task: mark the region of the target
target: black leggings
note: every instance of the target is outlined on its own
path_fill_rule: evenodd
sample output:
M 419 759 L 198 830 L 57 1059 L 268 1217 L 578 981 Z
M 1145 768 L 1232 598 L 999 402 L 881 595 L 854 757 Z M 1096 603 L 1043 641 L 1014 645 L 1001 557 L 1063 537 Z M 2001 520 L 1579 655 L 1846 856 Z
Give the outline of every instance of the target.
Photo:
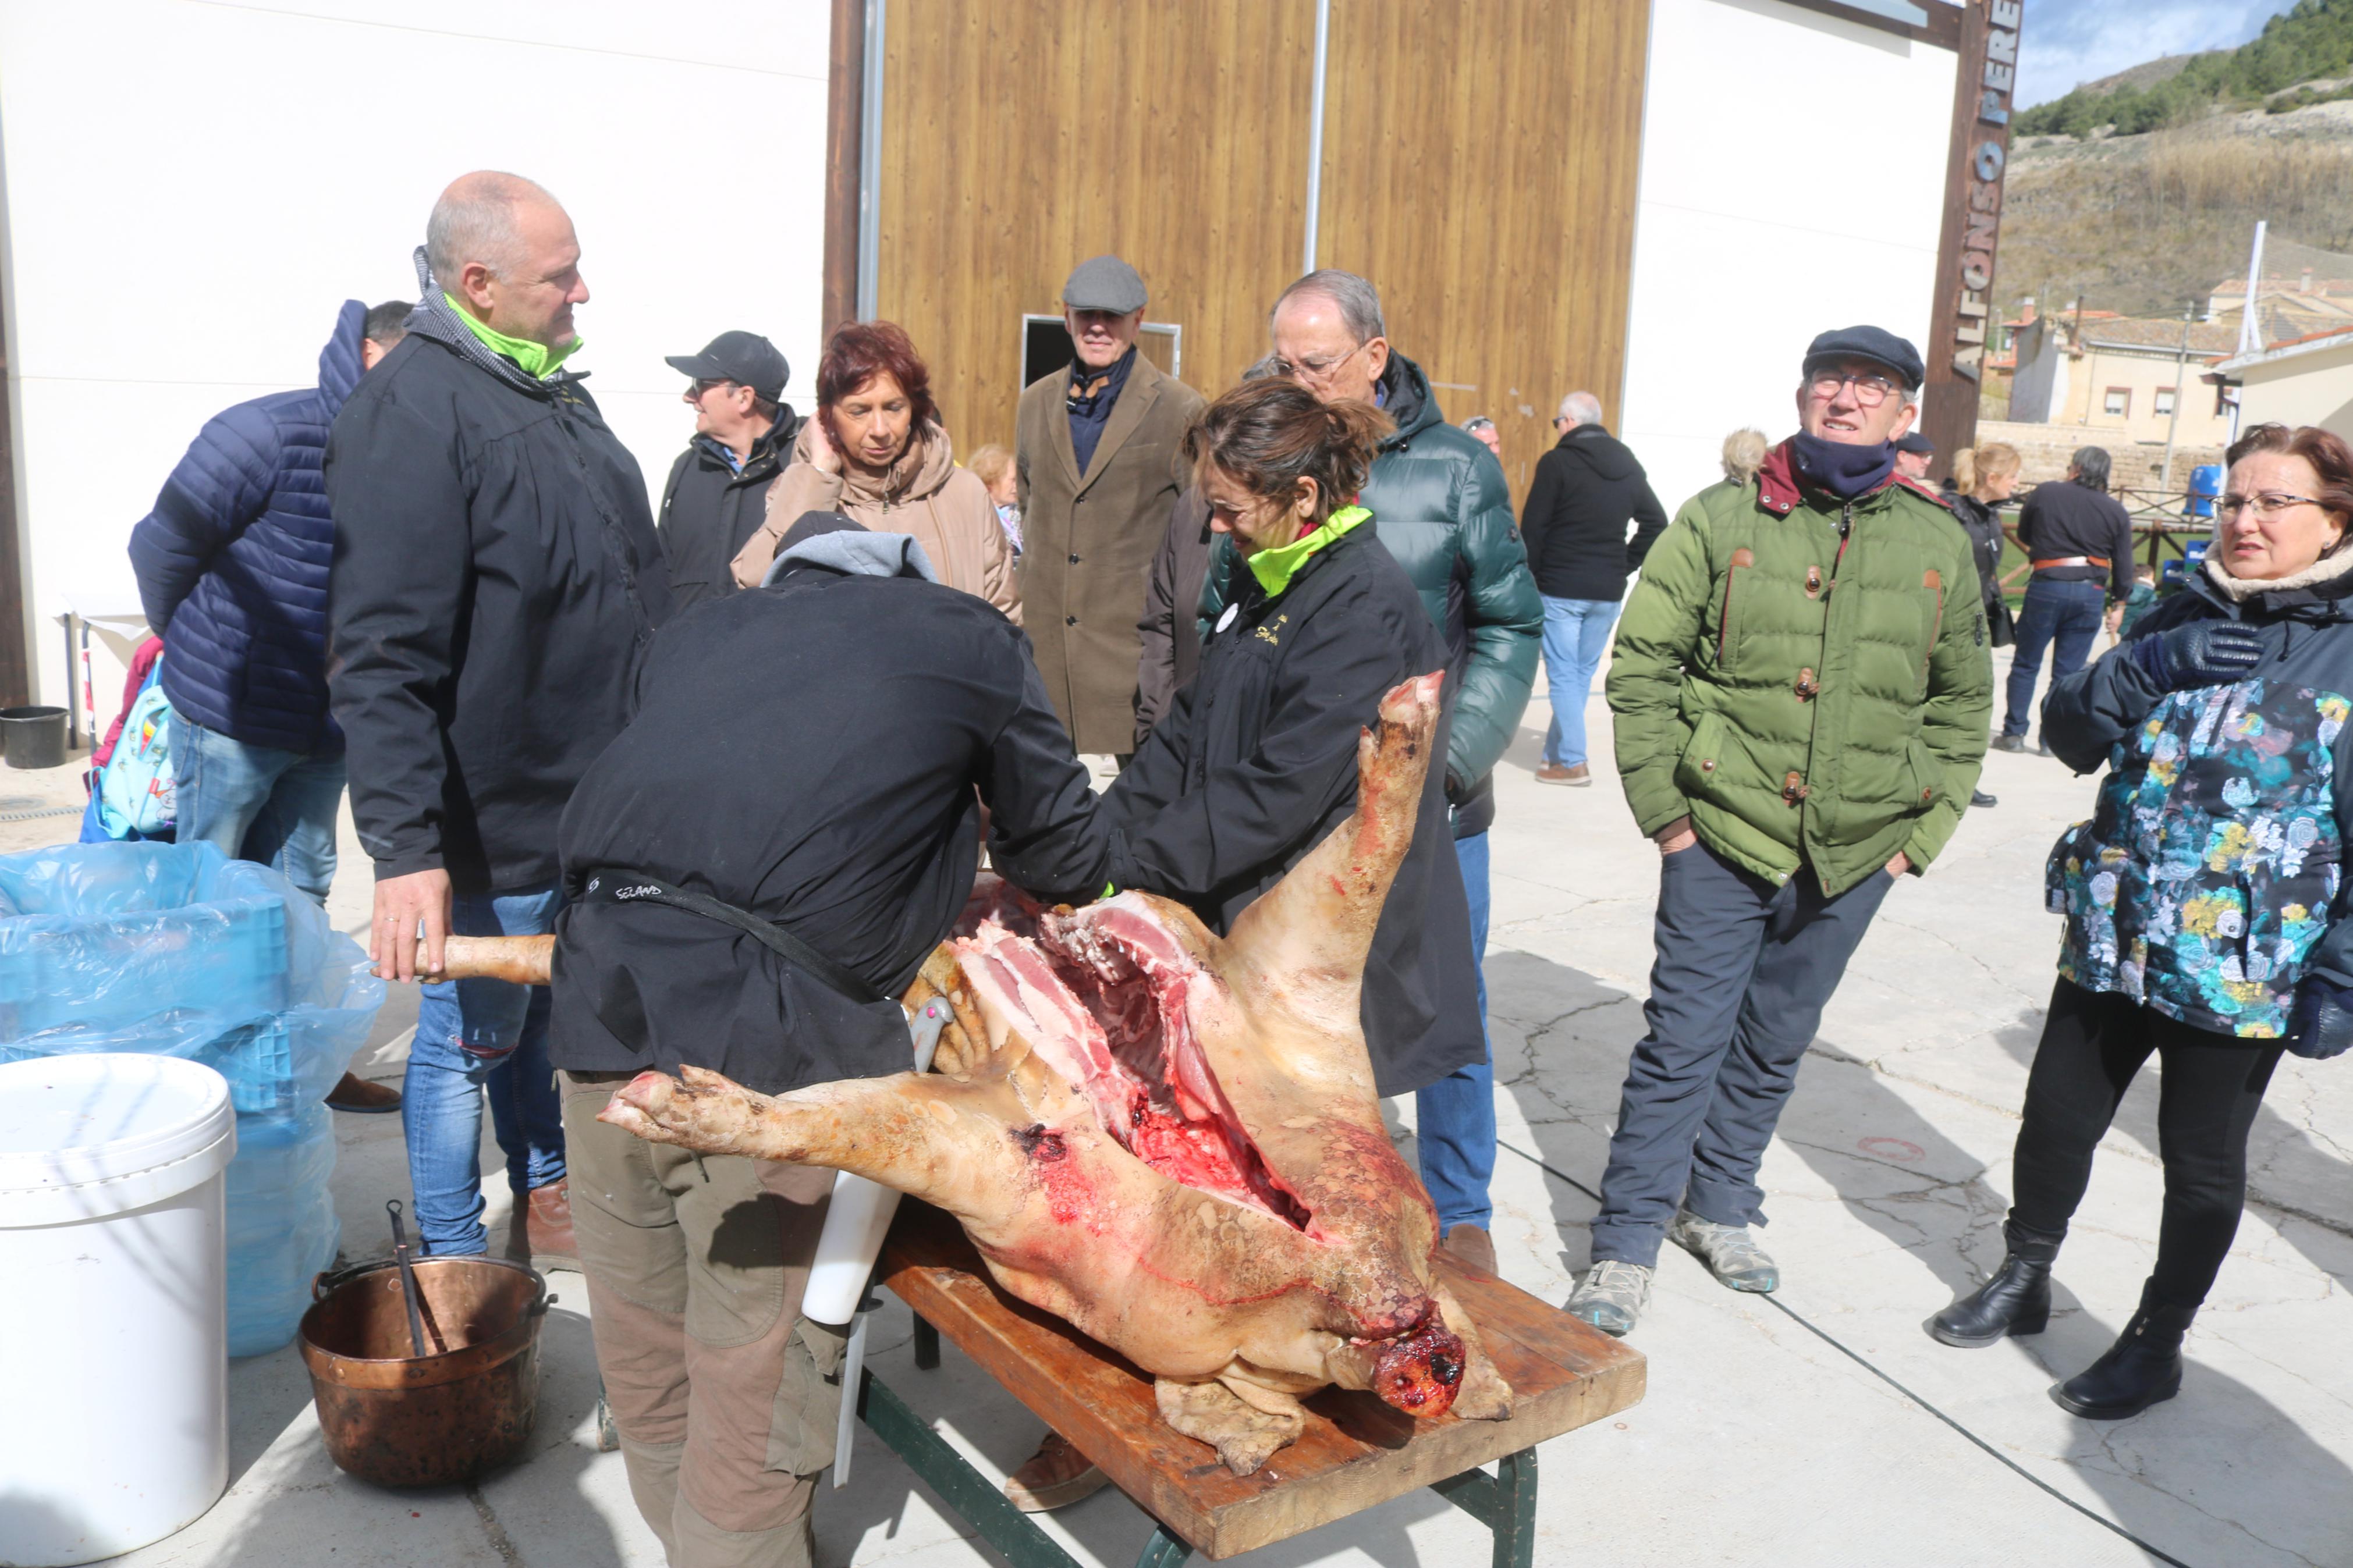
M 2243 1206 L 2248 1142 L 2254 1116 L 2283 1050 L 2278 1042 L 2243 1039 L 2187 1026 L 2118 994 L 2092 993 L 2063 978 L 2056 984 L 2028 1084 L 2022 1127 L 2013 1154 L 2012 1241 L 2061 1241 L 2088 1184 L 2094 1152 L 2137 1070 L 2153 1052 L 2162 1065 L 2158 1127 L 2166 1194 L 2152 1284 L 2157 1298 L 2192 1310 L 2203 1302 L 2232 1245 Z

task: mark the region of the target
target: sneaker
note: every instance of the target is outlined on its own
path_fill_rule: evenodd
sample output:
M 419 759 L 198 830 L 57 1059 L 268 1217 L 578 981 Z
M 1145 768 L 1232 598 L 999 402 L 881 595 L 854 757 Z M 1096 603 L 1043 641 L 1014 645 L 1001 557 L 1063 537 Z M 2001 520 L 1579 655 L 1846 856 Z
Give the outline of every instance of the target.
M 1616 1259 L 1603 1259 L 1594 1264 L 1565 1304 L 1566 1312 L 1614 1337 L 1623 1337 L 1632 1329 L 1648 1304 L 1653 1268 Z
M 1547 763 L 1540 764 L 1534 773 L 1537 783 L 1577 786 L 1588 786 L 1592 783 L 1589 767 L 1584 763 L 1564 765 Z
M 1667 1238 L 1704 1261 L 1718 1282 L 1734 1290 L 1770 1294 L 1778 1287 L 1778 1267 L 1756 1242 L 1749 1228 L 1708 1222 L 1685 1209 L 1679 1212 L 1667 1233 Z
M 2027 750 L 2023 735 L 2005 734 L 1995 735 L 1990 742 L 1992 749 L 2016 753 L 2022 752 Z
M 1106 1485 L 1109 1478 L 1058 1433 L 1049 1432 L 1031 1458 L 1024 1463 L 1004 1485 L 1004 1493 L 1016 1508 L 1025 1512 L 1050 1512 L 1081 1500 Z

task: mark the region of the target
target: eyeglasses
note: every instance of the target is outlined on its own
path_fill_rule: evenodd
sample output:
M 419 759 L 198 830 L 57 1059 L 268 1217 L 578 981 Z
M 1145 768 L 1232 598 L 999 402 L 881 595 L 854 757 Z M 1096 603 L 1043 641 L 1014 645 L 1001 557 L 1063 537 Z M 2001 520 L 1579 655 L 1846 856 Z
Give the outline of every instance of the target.
M 1345 354 L 1335 359 L 1322 361 L 1303 360 L 1295 363 L 1278 357 L 1272 358 L 1270 366 L 1272 374 L 1284 378 L 1316 384 L 1323 384 L 1350 360 L 1365 351 L 1371 340 L 1367 340 Z
M 1833 400 L 1844 386 L 1852 384 L 1857 403 L 1865 407 L 1877 407 L 1898 390 L 1896 383 L 1883 375 L 1868 373 L 1835 374 L 1826 372 L 1815 375 L 1809 384 L 1811 395 L 1825 401 Z
M 2252 510 L 2258 519 L 2274 518 L 2292 507 L 2304 504 L 2319 504 L 2313 499 L 2284 492 L 2260 492 L 2252 496 L 2224 494 L 2216 502 L 2218 513 L 2225 519 L 2235 517 L 2242 510 Z
M 710 391 L 721 387 L 736 384 L 727 378 L 716 377 L 698 379 L 691 384 L 686 394 L 687 401 L 697 403 Z

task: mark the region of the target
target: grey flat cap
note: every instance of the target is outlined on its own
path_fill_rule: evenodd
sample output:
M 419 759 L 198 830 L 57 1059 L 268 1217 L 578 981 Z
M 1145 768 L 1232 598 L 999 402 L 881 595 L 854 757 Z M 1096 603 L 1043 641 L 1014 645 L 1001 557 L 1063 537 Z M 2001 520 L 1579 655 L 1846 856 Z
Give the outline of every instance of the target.
M 1103 255 L 1083 261 L 1069 276 L 1061 294 L 1062 304 L 1071 309 L 1107 310 L 1125 314 L 1144 309 L 1147 297 L 1144 282 L 1133 268 L 1113 255 Z

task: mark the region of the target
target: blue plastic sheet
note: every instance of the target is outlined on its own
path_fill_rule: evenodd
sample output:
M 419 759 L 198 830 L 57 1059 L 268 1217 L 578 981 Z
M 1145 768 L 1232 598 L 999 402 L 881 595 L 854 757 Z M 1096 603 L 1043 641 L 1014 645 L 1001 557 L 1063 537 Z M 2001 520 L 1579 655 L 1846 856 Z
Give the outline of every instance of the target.
M 213 846 L 142 843 L 69 845 L 0 858 L 0 1062 L 79 1051 L 124 1051 L 176 1056 L 206 1063 L 227 1078 L 238 1118 L 238 1151 L 227 1176 L 229 1354 L 254 1355 L 289 1342 L 308 1303 L 311 1279 L 332 1261 L 340 1235 L 328 1183 L 335 1152 L 331 1116 L 322 1103 L 366 1037 L 385 994 L 364 952 L 305 895 L 269 867 L 225 859 Z

